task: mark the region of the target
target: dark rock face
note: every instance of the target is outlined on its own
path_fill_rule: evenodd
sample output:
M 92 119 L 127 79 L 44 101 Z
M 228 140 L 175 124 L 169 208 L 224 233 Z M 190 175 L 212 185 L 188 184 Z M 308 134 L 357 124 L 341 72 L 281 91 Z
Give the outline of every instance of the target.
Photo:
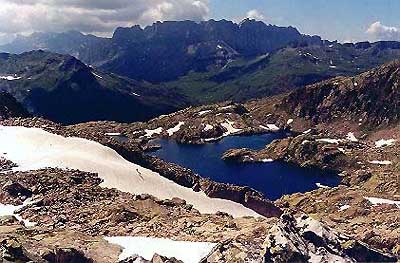
M 32 192 L 27 188 L 18 182 L 8 181 L 3 185 L 2 190 L 6 192 L 11 196 L 13 197 L 17 197 L 21 196 L 27 198 L 32 196 Z
M 147 120 L 161 114 L 173 112 L 185 104 L 185 99 L 174 92 L 167 91 L 159 88 L 151 87 L 144 83 L 124 78 L 105 72 L 100 72 L 86 65 L 72 56 L 55 54 L 41 51 L 35 51 L 19 55 L 1 54 L 0 59 L 0 76 L 18 76 L 13 80 L 0 79 L 0 88 L 9 92 L 33 114 L 41 116 L 51 120 L 67 124 L 82 122 L 92 120 L 101 120 L 108 119 L 129 122 Z M 8 95 L 0 94 L 0 111 L 0 117 L 25 116 L 27 113 L 21 109 L 17 103 Z
M 5 239 L 1 240 L 0 247 L 0 253 L 1 251 L 0 259 L 4 262 L 31 262 L 31 259 L 32 260 L 28 254 L 28 253 L 16 239 L 11 238 L 9 239 Z
M 144 79 L 155 82 L 172 80 L 187 73 L 191 70 L 200 71 L 207 70 L 208 65 L 224 65 L 231 59 L 241 56 L 248 56 L 267 53 L 295 42 L 315 42 L 311 37 L 301 35 L 296 29 L 291 27 L 287 28 L 268 25 L 252 20 L 246 20 L 239 24 L 224 20 L 220 21 L 211 20 L 204 22 L 197 23 L 190 21 L 156 23 L 143 29 L 137 26 L 130 28 L 118 28 L 115 32 L 111 42 L 120 48 L 121 52 L 116 58 L 102 65 L 104 69 L 137 79 Z M 127 65 L 123 66 L 123 61 L 129 61 Z M 174 67 L 167 67 L 173 63 Z M 140 61 L 147 63 L 137 63 Z
M 84 253 L 73 248 L 57 248 L 55 251 L 43 256 L 43 258 L 49 262 L 54 263 L 91 263 L 94 261 L 93 260 L 86 257 L 85 257 Z
M 396 258 L 370 248 L 363 244 L 333 231 L 317 221 L 305 215 L 298 218 L 297 219 L 288 214 L 283 214 L 279 223 L 271 229 L 265 243 L 266 250 L 265 259 L 266 262 L 304 262 L 308 261 L 329 262 L 335 261 L 346 262 L 396 262 Z
M 362 74 L 353 78 L 339 78 L 313 85 L 293 92 L 282 102 L 281 107 L 293 112 L 297 116 L 312 120 L 314 123 L 327 122 L 339 118 L 350 118 L 357 122 L 371 126 L 388 125 L 400 121 L 400 90 L 399 86 L 400 80 L 400 61 L 395 61 Z
M 18 103 L 14 97 L 8 93 L 1 91 L 0 94 L 0 120 L 3 120 L 12 117 L 28 117 L 29 115 L 28 113 L 20 103 Z
M 223 65 L 240 54 L 244 56 L 248 56 L 267 53 L 286 46 L 292 43 L 322 43 L 321 38 L 301 35 L 294 27 L 279 27 L 252 20 L 246 20 L 239 24 L 224 20 L 220 21 L 211 20 L 198 23 L 191 21 L 158 22 L 143 29 L 138 26 L 130 28 L 117 28 L 111 39 L 97 37 L 90 35 L 84 35 L 79 32 L 72 31 L 63 33 L 36 33 L 28 37 L 19 37 L 12 44 L 0 47 L 0 49 L 8 52 L 19 53 L 36 49 L 43 49 L 58 53 L 74 55 L 89 64 L 101 65 L 103 69 L 136 79 L 144 79 L 150 81 L 157 82 L 175 79 L 180 76 L 184 75 L 191 70 L 204 71 L 211 65 Z

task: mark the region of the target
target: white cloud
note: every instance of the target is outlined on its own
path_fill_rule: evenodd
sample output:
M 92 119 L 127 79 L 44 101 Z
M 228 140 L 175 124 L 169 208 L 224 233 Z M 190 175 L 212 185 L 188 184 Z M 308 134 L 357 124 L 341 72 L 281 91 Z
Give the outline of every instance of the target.
M 258 20 L 260 21 L 264 21 L 265 19 L 264 13 L 263 15 L 260 11 L 259 11 L 255 9 L 251 10 L 246 13 L 246 18 Z
M 370 25 L 366 32 L 368 34 L 375 40 L 400 40 L 400 28 L 389 26 L 384 25 L 379 21 L 376 22 Z
M 150 24 L 156 21 L 192 19 L 190 20 L 203 20 L 208 14 L 208 0 L 0 0 L 0 36 L 6 37 L 14 34 L 27 33 L 37 31 L 52 31 L 59 32 L 73 29 L 88 33 L 101 33 L 105 34 L 110 33 L 118 26 L 131 26 L 135 24 L 146 25 Z

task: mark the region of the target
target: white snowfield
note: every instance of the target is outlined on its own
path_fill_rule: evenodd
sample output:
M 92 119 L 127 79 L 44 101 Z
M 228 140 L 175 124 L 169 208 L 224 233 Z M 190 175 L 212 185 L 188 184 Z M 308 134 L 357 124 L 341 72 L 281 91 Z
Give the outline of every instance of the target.
M 386 199 L 371 197 L 363 197 L 374 205 L 387 204 L 396 205 L 399 209 L 400 207 L 400 201 L 397 201 Z
M 171 136 L 175 133 L 178 132 L 185 123 L 186 122 L 179 122 L 176 126 L 167 130 L 168 135 Z
M 0 76 L 0 79 L 3 80 L 11 81 L 18 80 L 19 80 L 23 77 L 18 77 L 15 75 L 10 75 L 6 76 Z
M 205 193 L 201 192 L 196 192 L 191 189 L 179 185 L 171 181 L 152 171 L 130 162 L 121 157 L 117 152 L 96 142 L 80 138 L 67 138 L 49 133 L 41 129 L 34 128 L 14 127 L 8 127 L 0 126 L 0 158 L 2 155 L 19 166 L 14 170 L 23 171 L 35 170 L 45 168 L 77 169 L 83 171 L 96 173 L 104 180 L 103 187 L 115 188 L 124 192 L 139 194 L 147 193 L 161 199 L 169 199 L 176 197 L 186 200 L 190 204 L 203 213 L 215 213 L 219 211 L 228 213 L 235 217 L 250 216 L 258 217 L 260 215 L 238 203 L 227 200 L 207 197 Z
M 386 139 L 382 139 L 375 142 L 376 149 L 377 148 L 389 146 L 395 145 L 396 141 L 395 139 L 384 140 Z
M 167 239 L 144 237 L 105 237 L 106 240 L 111 243 L 123 247 L 123 252 L 119 255 L 119 260 L 124 260 L 137 254 L 147 260 L 151 260 L 154 254 L 156 254 L 170 258 L 174 257 L 179 260 L 183 261 L 185 263 L 198 263 L 205 257 L 211 253 L 213 249 L 217 244 L 213 243 L 201 242 L 175 241 Z

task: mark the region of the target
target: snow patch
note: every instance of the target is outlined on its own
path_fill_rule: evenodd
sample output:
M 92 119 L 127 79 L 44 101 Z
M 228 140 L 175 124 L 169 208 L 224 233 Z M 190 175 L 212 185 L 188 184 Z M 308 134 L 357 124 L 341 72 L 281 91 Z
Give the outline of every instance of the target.
M 198 115 L 201 116 L 209 113 L 213 111 L 211 110 L 206 110 L 198 112 Z
M 208 124 L 204 127 L 203 131 L 208 131 L 213 129 L 215 127 L 209 124 Z
M 385 165 L 390 165 L 393 163 L 390 161 L 386 161 L 388 160 L 383 161 L 376 160 L 372 161 L 369 161 L 370 164 Z
M 223 123 L 220 125 L 227 129 L 227 132 L 224 133 L 223 136 L 228 136 L 232 134 L 238 133 L 238 132 L 242 131 L 242 129 L 238 129 L 233 127 L 234 124 L 235 123 L 228 120 L 226 120 L 226 123 Z
M 346 139 L 347 137 L 347 141 L 348 140 L 352 142 L 358 142 L 358 140 L 355 136 L 353 132 L 349 132 L 347 135 Z
M 0 137 L 1 153 L 7 154 L 7 159 L 17 164 L 15 171 L 27 171 L 48 168 L 75 169 L 98 174 L 103 181 L 101 186 L 107 187 L 134 194 L 149 194 L 162 200 L 177 197 L 187 201 L 202 213 L 215 213 L 219 211 L 229 213 L 235 217 L 250 216 L 260 216 L 256 212 L 232 201 L 209 197 L 203 192 L 196 192 L 189 188 L 181 186 L 157 173 L 126 160 L 115 151 L 110 148 L 89 140 L 71 137 L 67 138 L 47 132 L 41 129 L 33 128 L 0 126 Z
M 388 146 L 391 146 L 395 144 L 397 140 L 393 139 L 385 140 L 386 139 L 382 139 L 375 142 L 376 149 L 377 148 L 384 147 Z
M 230 106 L 225 106 L 220 109 L 223 110 L 224 110 L 232 108 L 232 105 L 228 105 Z
M 316 186 L 323 189 L 328 189 L 331 187 L 322 184 L 320 183 L 316 183 Z
M 91 73 L 97 78 L 102 79 L 103 79 L 103 77 L 99 75 L 94 72 Z
M 137 254 L 147 260 L 151 260 L 155 253 L 156 254 L 171 258 L 173 257 L 186 263 L 197 263 L 212 252 L 213 248 L 217 245 L 216 243 L 200 242 L 178 241 L 167 239 L 147 237 L 124 237 L 121 236 L 117 237 L 105 237 L 105 240 L 113 244 L 123 247 L 123 252 L 119 256 L 120 261 L 124 260 Z
M 22 79 L 22 77 L 18 77 L 15 75 L 9 75 L 7 76 L 0 76 L 0 79 L 10 81 L 18 80 Z
M 317 139 L 317 142 L 320 142 L 332 144 L 338 144 L 343 140 L 337 139 L 324 138 L 322 139 Z
M 289 125 L 293 123 L 295 121 L 293 119 L 289 119 L 287 122 L 287 125 Z
M 309 129 L 305 131 L 304 130 L 303 134 L 309 134 L 312 130 L 313 129 Z
M 186 122 L 179 122 L 176 126 L 167 130 L 168 135 L 171 136 L 175 133 L 178 132 L 185 123 Z
M 131 94 L 138 97 L 141 97 L 141 95 L 137 93 L 133 92 Z
M 397 201 L 386 199 L 371 197 L 364 197 L 364 199 L 368 200 L 370 202 L 374 205 L 387 204 L 396 205 L 399 209 L 400 207 L 400 201 Z
M 345 149 L 340 147 L 337 149 L 344 154 L 346 153 Z
M 261 162 L 266 163 L 270 163 L 275 161 L 272 159 L 262 159 Z
M 146 133 L 144 136 L 149 138 L 156 134 L 161 134 L 163 130 L 163 128 L 161 127 L 151 130 L 147 129 L 145 129 L 145 133 Z
M 338 211 L 342 211 L 346 210 L 350 208 L 350 205 L 343 205 L 341 206 L 340 206 Z
M 121 133 L 105 133 L 106 136 L 121 136 Z
M 280 129 L 279 127 L 274 124 L 267 124 L 266 126 L 260 125 L 259 127 L 266 130 L 273 131 L 279 131 Z

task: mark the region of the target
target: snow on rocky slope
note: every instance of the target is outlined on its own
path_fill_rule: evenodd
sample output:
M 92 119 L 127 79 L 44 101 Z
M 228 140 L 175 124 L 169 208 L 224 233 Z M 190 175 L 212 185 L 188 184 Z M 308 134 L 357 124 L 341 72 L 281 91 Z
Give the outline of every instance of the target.
M 157 254 L 168 257 L 173 257 L 186 263 L 195 263 L 199 262 L 210 253 L 217 244 L 204 242 L 175 241 L 168 239 L 141 237 L 106 237 L 105 239 L 111 243 L 119 245 L 124 248 L 122 253 L 119 257 L 120 260 L 124 260 L 134 255 L 138 255 L 150 261 L 154 254 Z
M 8 159 L 18 164 L 18 170 L 23 171 L 34 170 L 51 167 L 51 168 L 76 169 L 88 172 L 98 173 L 100 178 L 104 180 L 103 187 L 115 188 L 122 191 L 137 194 L 147 193 L 161 199 L 170 199 L 177 197 L 185 200 L 192 205 L 202 213 L 215 213 L 219 211 L 228 213 L 236 217 L 247 216 L 259 216 L 257 213 L 237 203 L 231 201 L 220 199 L 207 197 L 203 192 L 196 192 L 191 189 L 183 187 L 163 177 L 156 173 L 128 161 L 124 159 L 113 150 L 98 143 L 80 138 L 67 138 L 49 133 L 40 129 L 19 127 L 10 127 L 0 126 L 0 156 L 7 156 Z

